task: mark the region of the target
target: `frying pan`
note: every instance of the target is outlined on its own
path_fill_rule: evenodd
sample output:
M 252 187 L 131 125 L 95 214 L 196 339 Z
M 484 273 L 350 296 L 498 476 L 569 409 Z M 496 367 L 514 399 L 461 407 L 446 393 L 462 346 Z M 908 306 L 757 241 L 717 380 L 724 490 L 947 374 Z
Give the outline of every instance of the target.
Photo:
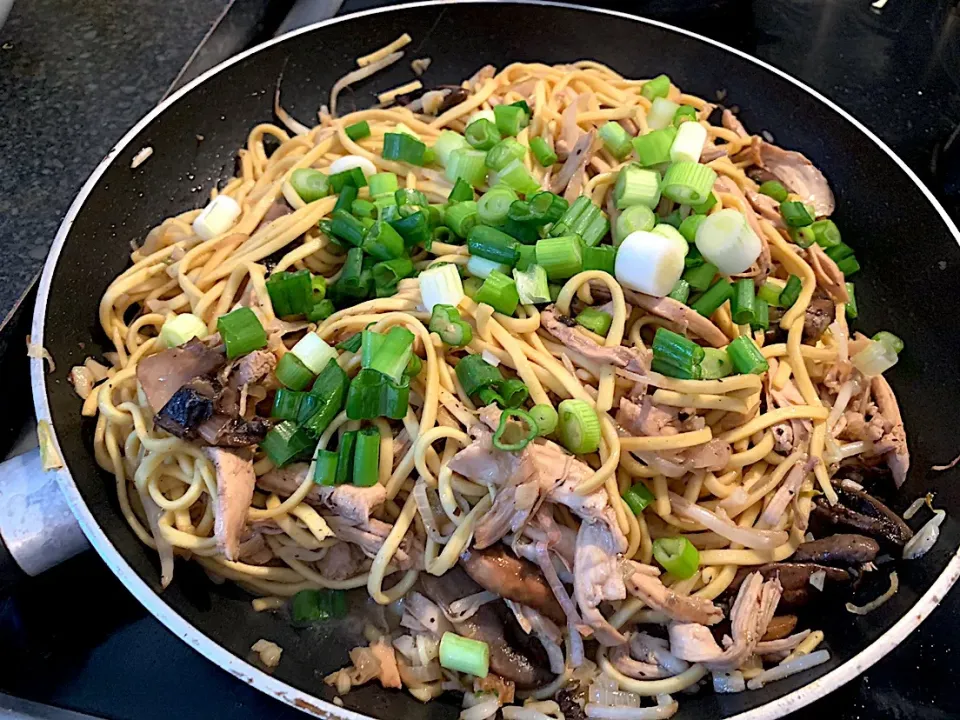
M 97 305 L 108 283 L 128 265 L 129 244 L 170 214 L 204 204 L 210 188 L 233 174 L 236 151 L 253 125 L 272 119 L 273 88 L 282 71 L 284 105 L 294 116 L 310 121 L 335 79 L 354 67 L 354 58 L 407 32 L 415 39 L 404 61 L 341 97 L 361 108 L 372 103 L 373 92 L 409 80 L 409 59 L 432 57 L 426 84 L 456 83 L 488 62 L 501 67 L 512 61 L 563 62 L 592 57 L 633 78 L 667 72 L 682 89 L 709 98 L 724 89 L 727 105 L 738 105 L 747 128 L 770 131 L 781 146 L 800 150 L 825 172 L 837 194 L 836 220 L 864 266 L 856 279 L 861 318 L 855 326 L 868 334 L 887 327 L 901 335 L 907 346 L 890 378 L 899 396 L 910 439 L 913 467 L 895 511 L 929 490 L 948 514 L 938 544 L 921 560 L 900 565 L 900 593 L 874 613 L 858 618 L 837 605 L 816 618 L 832 657 L 828 664 L 749 693 L 722 697 L 706 691 L 682 699 L 679 717 L 774 718 L 796 709 L 854 677 L 896 646 L 936 605 L 959 574 L 960 492 L 956 472 L 932 473 L 929 466 L 955 456 L 960 394 L 955 378 L 960 319 L 954 304 L 960 293 L 958 231 L 937 202 L 904 163 L 863 126 L 824 97 L 780 71 L 719 43 L 655 22 L 616 13 L 541 2 L 515 3 L 462 2 L 446 4 L 415 4 L 363 13 L 315 25 L 252 49 L 205 74 L 156 108 L 124 137 L 88 180 L 63 222 L 42 275 L 32 333 L 56 358 L 57 372 L 47 375 L 38 360 L 31 365 L 37 418 L 49 421 L 66 467 L 58 473 L 58 484 L 91 544 L 135 596 L 173 632 L 234 675 L 294 706 L 326 718 L 403 717 L 411 719 L 454 717 L 459 710 L 454 698 L 423 705 L 405 694 L 367 685 L 344 698 L 345 708 L 336 707 L 321 677 L 346 663 L 348 649 L 361 641 L 362 615 L 378 612 L 360 593 L 353 598 L 354 616 L 340 623 L 295 630 L 283 617 L 251 611 L 248 595 L 230 584 L 216 586 L 193 564 L 178 561 L 175 583 L 161 593 L 156 555 L 137 540 L 118 511 L 112 479 L 95 465 L 92 449 L 93 422 L 80 416 L 80 402 L 65 376 L 71 366 L 110 348 L 97 323 Z M 259 637 L 276 641 L 284 650 L 282 661 L 271 675 L 257 667 L 248 649 Z M 129 167 L 134 154 L 150 145 L 155 154 L 135 172 Z

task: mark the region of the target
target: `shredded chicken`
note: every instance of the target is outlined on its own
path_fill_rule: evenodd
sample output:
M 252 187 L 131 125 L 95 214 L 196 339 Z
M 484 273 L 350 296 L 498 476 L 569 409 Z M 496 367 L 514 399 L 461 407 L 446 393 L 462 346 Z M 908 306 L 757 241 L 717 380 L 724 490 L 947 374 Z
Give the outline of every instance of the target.
M 607 347 L 600 345 L 576 329 L 576 325 L 570 326 L 556 311 L 555 307 L 551 305 L 541 312 L 541 326 L 566 346 L 593 361 L 610 364 L 642 374 L 648 371 L 650 361 L 648 354 L 636 349 L 623 346 Z
M 662 612 L 674 621 L 682 623 L 695 623 L 703 625 L 714 625 L 723 619 L 723 611 L 708 599 L 679 594 L 664 585 L 656 575 L 655 568 L 632 563 L 635 570 L 626 580 L 627 589 L 653 609 Z
M 240 537 L 246 524 L 247 512 L 251 503 L 256 479 L 252 462 L 226 449 L 209 447 L 203 451 L 215 466 L 217 478 L 217 508 L 215 526 L 215 532 L 218 548 L 227 560 L 238 560 L 240 553 Z
M 597 640 L 603 645 L 619 645 L 625 641 L 623 635 L 607 622 L 597 608 L 601 601 L 622 600 L 627 596 L 623 578 L 619 570 L 617 557 L 618 545 L 609 527 L 602 523 L 582 522 L 577 539 L 574 572 L 574 585 L 575 595 L 584 621 L 593 628 Z
M 360 487 L 352 485 L 344 485 L 333 487 L 312 484 L 304 500 L 310 505 L 329 510 L 355 524 L 362 525 L 368 522 L 372 512 L 386 501 L 386 489 L 379 484 L 368 487 Z M 295 463 L 282 468 L 276 468 L 257 478 L 257 484 L 264 489 L 284 497 L 291 495 L 306 481 L 309 467 L 306 463 Z
M 714 347 L 725 347 L 729 342 L 729 338 L 715 325 L 711 321 L 677 300 L 667 297 L 658 298 L 629 290 L 624 289 L 624 295 L 627 301 L 671 322 L 682 332 L 687 331 L 701 338 Z

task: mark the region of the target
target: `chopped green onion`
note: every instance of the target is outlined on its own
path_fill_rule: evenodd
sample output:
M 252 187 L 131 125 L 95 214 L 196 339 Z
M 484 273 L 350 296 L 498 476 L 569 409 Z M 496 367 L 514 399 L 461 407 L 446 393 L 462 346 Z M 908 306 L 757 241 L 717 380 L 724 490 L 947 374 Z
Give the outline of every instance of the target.
M 463 320 L 455 306 L 441 304 L 435 304 L 433 308 L 429 326 L 429 330 L 438 334 L 445 344 L 452 347 L 462 347 L 468 345 L 473 337 L 471 325 Z
M 898 354 L 904 349 L 904 343 L 901 338 L 888 331 L 878 331 L 872 338 L 872 340 L 885 345 Z
M 358 431 L 348 431 L 341 436 L 337 453 L 338 454 L 336 471 L 334 484 L 339 486 L 346 484 L 352 479 L 353 473 L 353 462 L 358 434 Z
M 190 313 L 181 313 L 165 321 L 161 327 L 160 336 L 161 344 L 168 348 L 181 346 L 193 338 L 202 339 L 208 335 L 206 323 L 198 317 Z
M 555 302 L 558 300 L 560 292 L 562 291 L 563 285 L 558 283 L 551 283 L 548 285 L 550 292 L 551 302 Z
M 351 246 L 358 247 L 363 243 L 366 230 L 361 221 L 345 210 L 335 210 L 332 215 L 332 220 L 330 228 L 332 234 L 336 237 L 342 240 Z
M 815 241 L 815 233 L 811 225 L 799 228 L 788 228 L 788 232 L 791 239 L 797 246 L 804 249 L 810 247 Z
M 446 669 L 469 674 L 479 678 L 487 677 L 489 670 L 489 647 L 486 642 L 469 639 L 446 631 L 442 636 L 439 648 L 439 657 L 440 665 Z
M 652 209 L 656 207 L 660 200 L 660 174 L 654 170 L 645 169 L 634 163 L 626 164 L 619 172 L 614 189 L 614 197 L 617 209 L 624 209 L 636 205 L 643 205 Z
M 492 441 L 493 447 L 503 451 L 511 452 L 523 450 L 532 440 L 538 436 L 539 430 L 537 423 L 525 410 L 515 409 L 505 409 L 501 414 L 498 427 L 493 436 Z M 527 426 L 526 432 L 515 439 L 516 432 L 513 428 L 515 424 L 510 422 L 513 419 L 522 420 Z M 509 432 L 511 436 L 509 440 L 505 437 Z
M 898 360 L 898 356 L 894 348 L 886 343 L 875 341 L 870 341 L 865 348 L 852 356 L 851 361 L 854 367 L 866 377 L 873 377 L 878 376 L 895 365 Z
M 444 167 L 448 165 L 452 152 L 461 149 L 470 149 L 470 146 L 466 139 L 460 134 L 450 130 L 442 130 L 432 148 L 436 156 L 437 161 Z
M 323 589 L 323 590 L 307 589 L 296 592 L 291 601 L 291 615 L 294 623 L 301 624 L 343 618 L 347 613 L 346 597 L 344 591 Z
M 327 175 L 317 170 L 310 168 L 300 168 L 291 173 L 290 183 L 294 190 L 305 203 L 310 203 L 323 198 L 330 194 L 331 187 Z
M 699 365 L 704 356 L 704 349 L 692 341 L 663 327 L 658 327 L 654 339 L 652 347 L 654 360 L 671 364 L 680 369 L 691 371 L 694 366 Z
M 845 305 L 845 313 L 847 318 L 852 319 L 856 319 L 858 316 L 858 308 L 855 293 L 855 287 L 853 282 L 846 282 L 845 285 L 848 297 L 848 301 Z
M 673 576 L 681 580 L 689 579 L 696 573 L 699 566 L 699 552 L 687 537 L 677 537 L 659 538 L 653 541 L 653 554 L 658 563 Z
M 356 438 L 353 460 L 352 477 L 352 485 L 362 487 L 371 487 L 377 484 L 379 475 L 379 456 L 381 435 L 378 429 L 369 427 L 360 430 Z
M 516 284 L 513 279 L 500 271 L 494 270 L 487 277 L 474 299 L 477 303 L 486 303 L 498 312 L 511 317 L 515 313 L 519 300 L 519 296 Z
M 373 202 L 376 209 L 376 218 L 381 220 L 390 221 L 399 218 L 399 209 L 397 206 L 392 192 L 386 194 L 382 194 L 376 197 Z
M 260 444 L 260 448 L 276 467 L 282 467 L 291 461 L 299 458 L 312 448 L 315 442 L 293 421 L 287 420 L 272 428 Z
M 465 268 L 467 273 L 476 278 L 485 279 L 489 276 L 491 272 L 496 271 L 506 274 L 510 273 L 511 268 L 507 265 L 483 258 L 477 255 L 471 255 L 469 258 Z
M 659 225 L 667 225 L 675 229 L 679 230 L 683 218 L 681 216 L 680 209 L 678 207 L 668 214 L 660 218 L 658 222 Z
M 702 375 L 702 366 L 698 364 L 681 368 L 667 361 L 658 358 L 654 358 L 651 366 L 653 371 L 669 377 L 680 379 L 701 379 Z
M 728 300 L 732 298 L 734 291 L 732 284 L 724 278 L 720 278 L 701 295 L 690 307 L 705 317 L 709 318 L 714 312 Z M 690 277 L 686 278 L 690 283 Z
M 413 352 L 413 344 L 415 337 L 411 331 L 399 326 L 394 326 L 383 336 L 383 340 L 369 364 L 369 369 L 375 370 L 390 378 L 396 383 L 400 382 L 406 367 Z
M 514 270 L 522 272 L 528 270 L 530 266 L 536 264 L 536 250 L 535 245 L 525 245 L 521 244 L 517 246 L 518 255 L 518 259 Z
M 701 377 L 705 380 L 719 379 L 727 376 L 733 373 L 734 369 L 733 365 L 726 351 L 722 349 L 708 347 L 704 347 L 704 357 L 701 361 Z
M 854 256 L 850 256 L 836 263 L 838 268 L 843 274 L 846 277 L 854 274 L 862 268 Z
M 621 495 L 635 515 L 639 516 L 647 506 L 655 500 L 655 496 L 650 491 L 643 483 L 638 482 L 626 490 L 626 491 Z
M 755 316 L 755 300 L 756 300 L 754 283 L 752 278 L 744 278 L 736 281 L 734 288 L 734 293 L 731 299 L 731 315 L 733 322 L 739 325 L 750 324 L 754 322 Z
M 389 172 L 382 172 L 371 175 L 368 179 L 369 189 L 371 197 L 376 198 L 383 195 L 389 195 L 392 197 L 399 187 L 398 177 L 395 173 Z
M 779 181 L 773 180 L 769 180 L 762 183 L 759 187 L 759 192 L 772 198 L 778 202 L 782 202 L 788 199 L 788 192 L 784 186 Z
M 314 437 L 320 437 L 343 407 L 344 401 L 350 380 L 335 359 L 330 361 L 317 378 L 310 391 L 302 401 L 297 421 L 307 433 Z
M 754 318 L 750 324 L 751 329 L 756 330 L 761 330 L 765 331 L 769 328 L 770 316 L 768 303 L 763 299 L 759 297 L 754 297 Z
M 497 181 L 506 185 L 519 194 L 528 195 L 532 195 L 541 189 L 539 183 L 527 169 L 522 160 L 516 159 L 509 163 L 497 172 Z
M 517 201 L 511 204 L 508 216 L 512 220 L 524 223 L 530 223 L 539 226 L 557 222 L 569 208 L 569 203 L 563 198 L 549 191 L 542 191 L 534 195 L 527 201 Z
M 822 247 L 827 248 L 841 244 L 841 236 L 838 228 L 832 220 L 828 219 L 824 219 L 816 221 L 810 226 L 813 230 L 816 243 Z
M 336 350 L 319 337 L 316 333 L 308 332 L 294 346 L 289 352 L 295 356 L 314 374 L 319 374 L 331 359 L 335 359 L 337 355 Z
M 617 160 L 622 160 L 628 156 L 632 150 L 631 141 L 631 137 L 627 131 L 618 123 L 614 121 L 607 121 L 600 129 L 598 133 L 606 148 Z
M 279 388 L 275 394 L 270 416 L 273 418 L 279 418 L 283 420 L 296 420 L 299 414 L 301 403 L 306 393 L 285 388 Z
M 423 362 L 417 354 L 412 354 L 404 373 L 407 378 L 413 378 L 418 376 L 422 370 L 423 366 Z
M 558 157 L 543 137 L 537 136 L 530 139 L 530 148 L 539 164 L 543 167 L 550 167 L 558 161 Z
M 477 210 L 480 221 L 488 225 L 498 225 L 507 219 L 512 204 L 517 201 L 517 194 L 507 186 L 497 186 L 482 195 L 477 204 Z
M 508 217 L 506 220 L 498 225 L 498 229 L 516 239 L 522 244 L 531 245 L 537 242 L 541 235 L 535 222 L 519 222 Z
M 583 455 L 598 451 L 601 432 L 600 422 L 595 410 L 587 401 L 579 399 L 565 399 L 559 405 L 559 435 L 562 443 L 567 450 L 576 455 Z
M 545 269 L 550 280 L 565 280 L 582 271 L 583 262 L 579 239 L 574 235 L 546 238 L 536 241 L 536 255 L 538 264 Z
M 529 114 L 522 108 L 516 105 L 499 105 L 494 107 L 494 112 L 496 128 L 502 136 L 515 136 L 525 127 L 529 124 Z
M 612 316 L 607 312 L 591 307 L 586 307 L 577 315 L 575 319 L 578 324 L 590 331 L 599 335 L 604 336 L 608 333 L 612 322 Z
M 470 123 L 465 129 L 464 136 L 469 144 L 476 150 L 487 151 L 494 147 L 501 139 L 501 135 L 496 125 L 486 118 L 480 118 Z
M 609 229 L 609 223 L 605 214 L 586 196 L 580 196 L 567 210 L 558 222 L 551 227 L 548 234 L 552 237 L 559 237 L 572 234 L 579 235 L 585 245 L 590 246 L 597 245 Z
M 427 247 L 432 241 L 432 234 L 428 219 L 427 212 L 422 209 L 396 220 L 392 220 L 389 224 L 402 238 L 404 247 L 408 249 L 418 246 Z
M 512 106 L 518 107 L 524 110 L 527 115 L 532 115 L 531 109 L 526 101 L 521 99 L 521 100 L 515 102 L 510 104 Z
M 457 307 L 464 297 L 463 282 L 460 277 L 457 266 L 451 264 L 435 265 L 422 272 L 419 277 L 419 282 L 422 301 L 430 312 L 437 303 Z
M 335 347 L 340 351 L 356 353 L 361 349 L 362 336 L 362 332 L 357 332 L 339 343 Z
M 557 412 L 552 405 L 546 404 L 537 404 L 528 412 L 537 424 L 540 437 L 552 434 L 557 426 L 559 417 Z
M 697 120 L 697 109 L 688 105 L 681 105 L 674 115 L 672 123 L 675 127 L 679 127 L 682 123 Z
M 695 242 L 696 234 L 697 230 L 702 222 L 706 219 L 706 216 L 701 214 L 690 214 L 680 222 L 678 230 L 687 242 L 691 244 Z
M 340 191 L 332 212 L 334 214 L 339 211 L 343 211 L 349 214 L 353 202 L 357 199 L 358 193 L 358 189 L 352 185 L 345 185 Z
M 780 307 L 787 309 L 791 308 L 798 298 L 802 288 L 802 283 L 800 278 L 795 275 L 790 275 L 783 289 L 780 294 Z
M 347 393 L 346 408 L 347 417 L 352 420 L 371 419 L 384 416 L 393 419 L 404 419 L 408 408 L 410 387 L 408 379 L 404 377 L 401 382 L 394 382 L 383 374 L 371 369 L 363 368 L 354 378 Z
M 280 317 L 305 314 L 313 305 L 313 287 L 311 275 L 307 269 L 294 272 L 282 272 L 274 273 L 266 280 L 266 286 L 275 314 Z
M 453 188 L 448 196 L 449 203 L 460 203 L 466 201 L 473 201 L 475 196 L 473 189 L 467 181 L 462 178 L 457 178 Z M 449 205 L 447 209 L 449 212 Z
M 346 127 L 345 132 L 348 137 L 355 142 L 359 140 L 370 136 L 371 132 L 368 121 L 364 120 Z
M 309 370 L 298 357 L 291 352 L 287 352 L 280 360 L 277 365 L 275 373 L 280 383 L 289 388 L 296 390 L 302 390 L 306 388 L 313 382 L 315 374 Z
M 834 261 L 838 263 L 843 260 L 854 255 L 854 249 L 847 244 L 841 241 L 841 242 L 825 249 L 824 253 Z
M 336 483 L 336 478 L 338 459 L 338 453 L 333 451 L 325 450 L 319 450 L 314 460 L 315 464 L 313 479 L 315 484 L 323 486 L 334 486 Z
M 526 148 L 520 143 L 512 137 L 507 137 L 502 140 L 492 147 L 487 153 L 485 157 L 485 166 L 497 172 L 514 160 L 523 158 L 526 152 Z
M 586 247 L 582 248 L 583 266 L 583 271 L 598 270 L 614 275 L 617 252 L 617 248 L 611 245 L 601 245 L 596 247 Z
M 799 201 L 795 201 L 783 200 L 780 205 L 780 212 L 787 226 L 793 228 L 798 228 L 810 225 L 814 222 L 814 218 L 810 213 L 806 205 Z
M 676 113 L 679 108 L 679 104 L 665 98 L 656 98 L 652 104 L 650 110 L 647 114 L 646 121 L 649 128 L 653 130 L 657 130 L 669 127 L 673 129 L 672 121 Z
M 477 225 L 469 231 L 467 246 L 471 255 L 481 257 L 511 267 L 515 264 L 519 256 L 517 250 L 517 241 L 510 236 L 492 227 L 484 225 Z
M 631 141 L 635 152 L 642 166 L 649 167 L 670 161 L 670 149 L 676 137 L 677 129 L 673 127 L 667 127 L 659 130 L 655 130 L 644 135 L 638 136 Z
M 331 187 L 335 193 L 341 193 L 345 187 L 352 187 L 356 190 L 367 185 L 366 177 L 360 167 L 355 167 L 329 176 L 329 182 Z
M 383 140 L 382 158 L 389 160 L 404 162 L 414 165 L 420 166 L 424 165 L 424 156 L 426 149 L 426 145 L 410 135 L 402 133 L 384 133 Z
M 680 204 L 698 204 L 706 201 L 717 178 L 716 172 L 709 166 L 687 161 L 679 161 L 673 163 L 667 170 L 663 178 L 662 187 L 662 194 Z
M 361 333 L 361 366 L 364 368 L 369 368 L 372 362 L 374 357 L 379 350 L 383 343 L 385 336 L 382 334 L 369 329 L 364 329 Z
M 700 204 L 691 205 L 691 212 L 695 214 L 705 215 L 718 201 L 715 195 L 711 192 L 708 197 L 707 200 Z
M 762 374 L 769 369 L 768 363 L 754 341 L 748 336 L 742 335 L 731 342 L 727 347 L 727 354 L 739 374 Z
M 514 268 L 512 273 L 515 281 L 520 302 L 525 305 L 540 304 L 550 302 L 550 298 L 547 273 L 543 267 L 537 264 L 531 264 L 525 269 Z M 520 246 L 520 249 L 526 249 L 535 250 L 534 246 Z
M 669 94 L 670 86 L 670 79 L 666 74 L 662 74 L 644 83 L 641 88 L 641 95 L 645 98 L 652 101 L 658 98 L 664 98 Z
M 452 152 L 446 168 L 446 178 L 454 183 L 457 179 L 462 179 L 471 186 L 475 188 L 485 184 L 486 178 L 485 153 L 481 151 L 460 149 Z
M 373 202 L 359 198 L 351 204 L 351 214 L 360 219 L 371 218 L 376 217 L 377 209 Z
M 615 244 L 619 246 L 627 236 L 636 231 L 651 231 L 657 222 L 653 210 L 643 205 L 634 205 L 624 210 L 617 219 L 613 234 Z
M 340 277 L 334 286 L 352 297 L 365 298 L 369 293 L 372 276 L 366 278 L 363 273 L 363 251 L 358 246 L 348 251 L 342 269 Z
M 682 276 L 689 284 L 691 289 L 702 292 L 709 288 L 718 271 L 717 267 L 710 263 L 703 263 L 701 265 L 687 269 Z
M 469 354 L 460 359 L 455 369 L 457 377 L 468 397 L 473 398 L 479 394 L 480 390 L 498 386 L 503 382 L 504 378 L 498 369 L 484 360 L 480 354 Z
M 764 300 L 766 302 L 771 306 L 778 307 L 782 288 L 778 285 L 768 280 L 757 290 L 757 297 Z
M 415 270 L 412 260 L 407 256 L 380 262 L 372 267 L 373 280 L 377 288 L 395 287 L 401 279 L 411 277 L 415 274 Z
M 403 239 L 397 231 L 388 223 L 379 219 L 367 232 L 363 240 L 362 249 L 371 256 L 380 260 L 388 260 L 400 257 L 404 254 L 405 248 Z
M 667 296 L 681 303 L 686 303 L 689 297 L 691 287 L 688 281 L 682 278 L 676 282 L 676 283 L 671 291 Z
M 406 188 L 399 188 L 394 191 L 395 202 L 399 206 L 408 205 L 415 206 L 419 208 L 426 208 L 429 204 L 428 200 L 422 192 L 414 189 Z
M 241 307 L 225 315 L 220 316 L 217 321 L 217 328 L 225 344 L 228 359 L 233 359 L 266 346 L 267 340 L 265 331 L 255 313 L 248 307 Z

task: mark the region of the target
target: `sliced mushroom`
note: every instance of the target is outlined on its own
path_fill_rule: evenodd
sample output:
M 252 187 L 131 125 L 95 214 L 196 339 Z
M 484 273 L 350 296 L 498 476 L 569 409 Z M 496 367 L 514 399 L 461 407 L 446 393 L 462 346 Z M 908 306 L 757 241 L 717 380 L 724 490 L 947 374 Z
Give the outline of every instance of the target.
M 879 552 L 879 544 L 872 538 L 862 535 L 841 533 L 801 544 L 790 559 L 796 562 L 809 562 L 834 566 L 854 566 L 873 561 Z
M 213 415 L 215 401 L 219 389 L 217 383 L 205 378 L 195 378 L 178 389 L 155 416 L 156 425 L 177 437 L 186 438 L 196 437 L 198 427 Z
M 519 689 L 527 689 L 543 685 L 551 681 L 554 675 L 544 666 L 539 664 L 529 655 L 509 643 L 504 622 L 493 607 L 494 603 L 488 603 L 481 606 L 473 616 L 455 625 L 456 632 L 463 636 L 487 643 L 490 655 L 490 670 L 506 679 L 513 681 Z M 462 569 L 456 567 L 438 578 L 423 572 L 420 577 L 424 594 L 444 609 L 449 609 L 450 603 L 482 590 Z
M 461 564 L 471 578 L 482 587 L 503 597 L 533 608 L 561 625 L 566 624 L 566 617 L 564 612 L 538 567 L 529 561 L 517 557 L 502 545 L 497 545 L 481 550 L 475 548 L 467 550 L 461 557 Z
M 837 490 L 839 502 L 833 506 L 823 497 L 817 497 L 811 515 L 811 531 L 816 536 L 825 536 L 839 530 L 858 533 L 873 538 L 885 549 L 901 549 L 914 534 L 902 519 L 878 500 L 865 492 L 841 486 Z
M 796 615 L 783 615 L 775 616 L 768 625 L 765 633 L 760 640 L 764 641 L 772 641 L 779 640 L 788 636 L 793 632 L 797 625 L 798 619 Z
M 223 346 L 211 348 L 195 338 L 179 347 L 172 348 L 143 359 L 137 364 L 137 378 L 154 412 L 159 412 L 180 388 L 195 378 L 211 376 L 225 364 L 226 360 Z
M 759 571 L 765 580 L 778 577 L 783 589 L 779 607 L 784 608 L 801 607 L 835 589 L 837 585 L 841 585 L 851 582 L 852 576 L 846 570 L 813 563 L 780 562 L 763 565 L 759 567 L 746 567 L 740 569 L 726 592 L 735 593 L 749 574 Z M 811 576 L 820 571 L 824 571 L 824 590 L 820 591 L 810 583 Z
M 239 448 L 261 443 L 276 421 L 257 417 L 248 420 L 218 414 L 212 416 L 197 427 L 197 432 L 204 442 L 213 446 Z

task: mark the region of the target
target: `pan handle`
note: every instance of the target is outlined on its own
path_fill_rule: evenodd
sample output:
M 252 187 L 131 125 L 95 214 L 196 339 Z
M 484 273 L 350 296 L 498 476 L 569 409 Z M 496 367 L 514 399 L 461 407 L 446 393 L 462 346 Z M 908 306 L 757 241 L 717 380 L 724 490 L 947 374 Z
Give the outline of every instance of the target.
M 0 463 L 0 589 L 28 576 L 35 576 L 88 548 L 89 544 L 58 486 L 55 474 L 43 470 L 38 448 Z

